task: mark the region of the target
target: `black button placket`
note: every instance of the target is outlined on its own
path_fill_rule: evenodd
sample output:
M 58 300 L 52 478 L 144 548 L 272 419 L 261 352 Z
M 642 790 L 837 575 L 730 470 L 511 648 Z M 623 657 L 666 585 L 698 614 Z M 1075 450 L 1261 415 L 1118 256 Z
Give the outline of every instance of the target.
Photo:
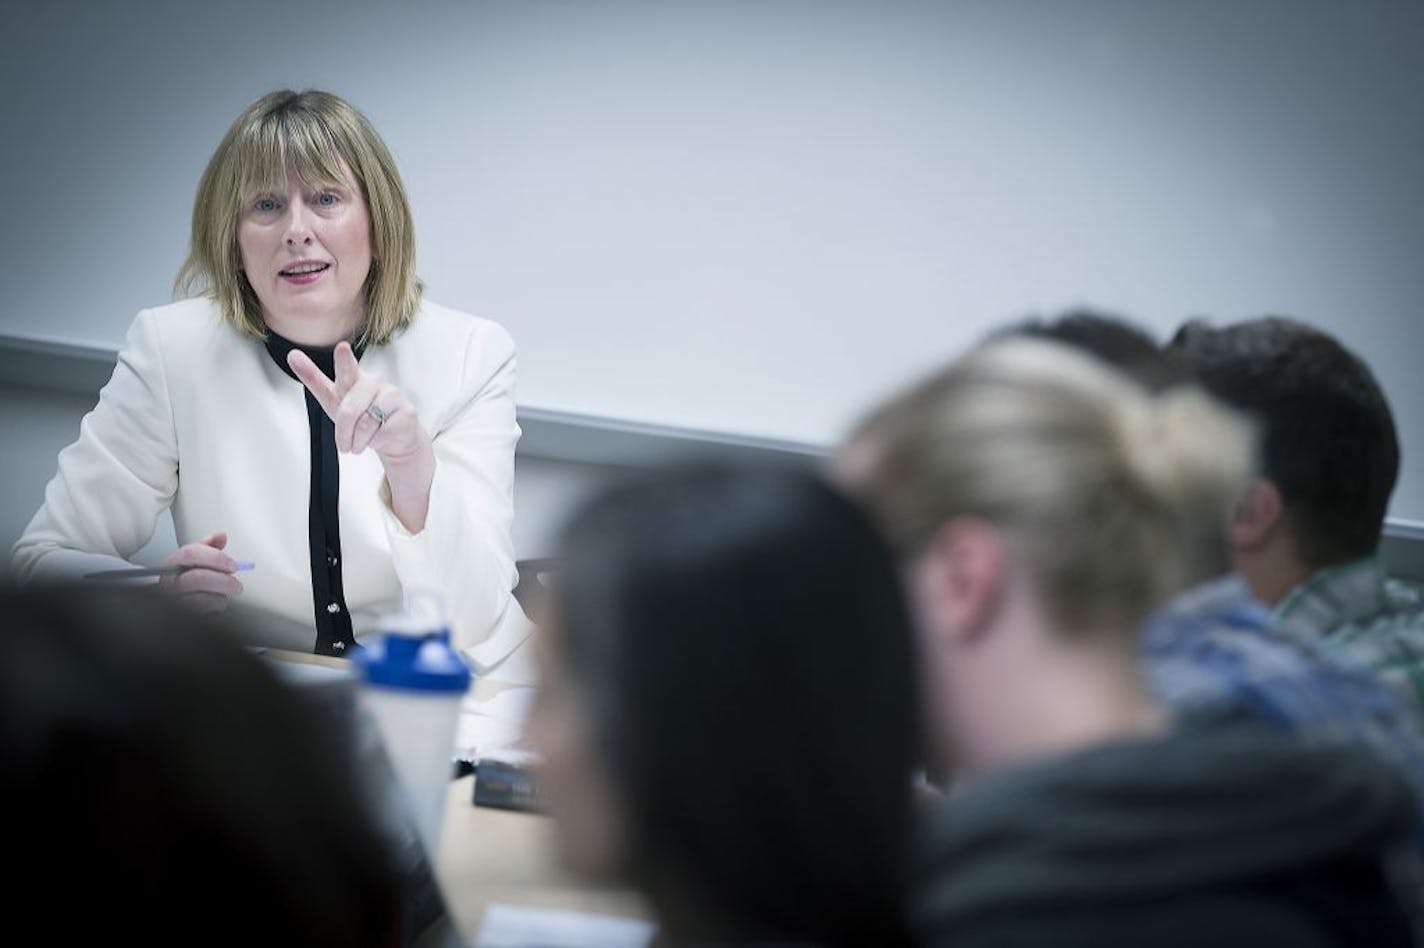
M 356 645 L 344 594 L 339 519 L 340 468 L 334 433 L 334 425 L 311 392 L 304 389 L 310 436 L 311 475 L 310 479 L 308 533 L 316 637 L 313 650 L 317 655 L 346 656 Z M 293 348 L 305 352 L 328 377 L 334 377 L 334 349 L 299 346 L 269 331 L 266 346 L 270 355 L 287 375 L 301 384 L 287 364 L 287 355 Z

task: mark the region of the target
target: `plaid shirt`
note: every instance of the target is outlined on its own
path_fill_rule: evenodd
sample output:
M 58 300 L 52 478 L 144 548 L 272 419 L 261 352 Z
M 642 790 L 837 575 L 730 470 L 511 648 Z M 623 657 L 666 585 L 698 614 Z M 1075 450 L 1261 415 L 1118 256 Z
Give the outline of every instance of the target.
M 1395 690 L 1424 721 L 1424 595 L 1407 585 L 1388 579 L 1379 560 L 1372 557 L 1320 571 L 1290 592 L 1276 607 L 1272 619 L 1279 628 L 1320 643 L 1350 661 L 1376 670 Z
M 1144 671 L 1153 694 L 1179 717 L 1194 718 L 1230 716 L 1247 717 L 1307 740 L 1360 740 L 1390 752 L 1406 746 L 1424 788 L 1424 732 L 1383 682 L 1368 670 L 1356 667 L 1316 643 L 1273 627 L 1269 611 L 1253 598 L 1244 581 L 1233 576 L 1200 585 L 1178 596 L 1149 621 L 1143 636 Z
M 1254 599 L 1244 581 L 1234 575 L 1198 586 L 1178 596 L 1150 619 L 1143 633 L 1143 667 L 1149 687 L 1160 702 L 1182 720 L 1230 718 L 1254 720 L 1307 743 L 1349 742 L 1368 746 L 1390 763 L 1412 784 L 1422 814 L 1424 810 L 1424 727 L 1379 676 L 1314 641 L 1273 626 L 1271 613 Z M 1413 833 L 1415 846 L 1396 866 L 1404 891 L 1414 893 L 1407 909 L 1424 931 L 1424 860 L 1424 823 Z

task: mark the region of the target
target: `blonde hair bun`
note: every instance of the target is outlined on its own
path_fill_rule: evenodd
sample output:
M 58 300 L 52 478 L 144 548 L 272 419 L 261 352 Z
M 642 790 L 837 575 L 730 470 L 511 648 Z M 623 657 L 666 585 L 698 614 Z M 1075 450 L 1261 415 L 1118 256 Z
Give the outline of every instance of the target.
M 1011 338 L 978 348 L 880 408 L 856 434 L 872 456 L 857 477 L 857 489 L 878 515 L 893 543 L 905 554 L 915 554 L 949 519 L 968 516 L 992 521 L 1010 534 L 1047 607 L 1065 628 L 1135 630 L 1145 615 L 1208 563 L 1223 556 L 1227 518 L 1249 473 L 1253 446 L 1249 425 L 1200 391 L 1184 387 L 1155 396 L 1099 359 L 1057 342 Z
M 1249 425 L 1197 388 L 1180 387 L 1157 396 L 1140 393 L 1115 403 L 1115 423 L 1124 463 L 1148 493 L 1183 516 L 1224 516 L 1244 486 L 1251 468 L 1251 438 Z

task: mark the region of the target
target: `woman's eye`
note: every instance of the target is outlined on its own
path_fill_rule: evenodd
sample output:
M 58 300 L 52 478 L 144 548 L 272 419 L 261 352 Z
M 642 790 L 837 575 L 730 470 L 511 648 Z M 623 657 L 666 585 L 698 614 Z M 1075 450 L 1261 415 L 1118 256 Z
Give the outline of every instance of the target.
M 268 197 L 262 197 L 253 202 L 253 209 L 259 213 L 270 213 L 275 212 L 278 208 L 278 204 L 275 199 Z
M 320 192 L 316 198 L 316 202 L 319 206 L 326 207 L 330 207 L 339 203 L 339 197 L 335 194 L 331 192 Z

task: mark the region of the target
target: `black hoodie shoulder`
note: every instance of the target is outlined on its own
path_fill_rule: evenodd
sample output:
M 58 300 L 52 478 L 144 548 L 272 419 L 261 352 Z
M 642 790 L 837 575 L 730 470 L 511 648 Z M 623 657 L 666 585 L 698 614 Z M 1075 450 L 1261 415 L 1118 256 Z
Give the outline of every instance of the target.
M 1385 877 L 1385 859 L 1405 848 L 1415 819 L 1411 790 L 1404 779 L 1366 750 L 1302 746 L 1247 725 L 1181 729 L 1165 737 L 1106 745 L 990 776 L 928 812 L 919 850 L 914 908 L 917 925 L 928 944 L 989 945 L 1412 945 L 1407 920 Z

